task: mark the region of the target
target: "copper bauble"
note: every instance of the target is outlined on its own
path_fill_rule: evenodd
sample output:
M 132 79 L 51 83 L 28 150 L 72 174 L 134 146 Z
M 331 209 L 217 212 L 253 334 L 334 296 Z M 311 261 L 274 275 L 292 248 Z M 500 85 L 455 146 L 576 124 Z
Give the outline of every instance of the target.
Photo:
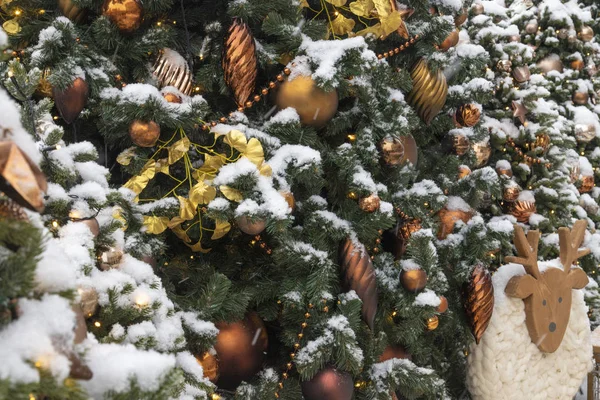
M 447 311 L 449 304 L 448 306 L 448 301 L 446 297 L 444 296 L 440 296 L 440 304 L 437 308 L 436 306 L 436 311 L 440 313 L 444 313 Z
M 490 322 L 494 306 L 494 290 L 490 273 L 483 265 L 479 264 L 474 267 L 464 291 L 464 306 L 473 336 L 474 336 L 478 345 L 482 336 Z
M 509 177 L 512 177 L 513 175 L 512 169 L 510 165 L 506 166 L 503 164 L 498 165 L 497 163 L 496 167 L 496 171 L 499 176 L 502 175 Z
M 309 380 L 302 383 L 302 394 L 306 400 L 351 400 L 354 392 L 354 383 L 351 375 L 346 372 L 330 367 L 325 367 Z
M 560 58 L 557 54 L 550 54 L 550 55 L 539 61 L 536 65 L 542 72 L 547 73 L 553 71 L 563 72 L 563 64 Z
M 266 228 L 266 224 L 265 220 L 259 217 L 250 218 L 243 215 L 236 218 L 236 223 L 241 231 L 247 234 L 251 235 L 255 235 L 259 234 Z
M 399 165 L 409 162 L 413 165 L 416 166 L 418 158 L 418 152 L 416 143 L 414 139 L 411 135 L 391 138 L 389 137 L 383 139 L 380 143 L 382 157 L 385 163 L 390 166 Z
M 437 235 L 438 239 L 442 240 L 446 238 L 449 234 L 453 232 L 455 223 L 460 220 L 465 223 L 471 219 L 473 214 L 469 212 L 461 210 L 449 210 L 445 208 L 440 210 L 438 214 L 440 219 L 440 224 L 439 229 Z
M 596 135 L 596 130 L 594 124 L 576 124 L 574 130 L 575 135 L 576 139 L 579 143 L 588 143 L 594 139 Z
M 588 175 L 586 176 L 582 176 L 581 179 L 581 183 L 579 188 L 579 192 L 582 193 L 587 193 L 593 190 L 593 189 L 595 185 L 594 180 L 594 176 L 592 175 Z
M 468 17 L 468 16 L 467 12 L 463 9 L 454 17 L 454 23 L 456 27 L 458 27 L 465 23 Z
M 519 196 L 521 191 L 519 187 L 515 185 L 516 186 L 509 186 L 504 188 L 503 193 L 503 200 L 509 202 L 513 202 L 517 200 Z
M 457 45 L 459 40 L 459 35 L 457 30 L 453 30 L 447 37 L 438 47 L 441 51 L 446 51 L 453 47 Z
M 570 62 L 571 69 L 578 70 L 583 70 L 584 66 L 585 68 L 585 63 L 581 60 L 577 59 Z
M 174 103 L 178 104 L 182 103 L 182 99 L 181 96 L 171 92 L 165 92 L 167 93 L 163 93 L 163 97 L 166 101 L 170 103 Z
M 481 113 L 479 107 L 473 104 L 464 104 L 457 108 L 455 115 L 455 119 L 457 123 L 461 127 L 471 127 L 477 124 L 479 121 Z
M 484 6 L 481 4 L 477 3 L 472 6 L 471 11 L 473 15 L 479 15 L 484 13 Z
M 464 165 L 460 165 L 459 168 L 458 179 L 462 179 L 471 174 L 472 172 L 470 168 L 468 166 Z
M 431 331 L 437 329 L 437 328 L 439 325 L 439 319 L 437 315 L 435 315 L 429 318 L 428 318 L 426 322 L 427 330 Z
M 138 29 L 141 23 L 143 10 L 141 3 L 137 0 L 106 0 L 103 6 L 102 14 L 111 20 L 122 33 L 130 33 Z
M 497 70 L 500 71 L 507 72 L 511 72 L 512 68 L 512 61 L 508 60 L 499 60 L 496 65 Z
M 412 359 L 411 355 L 407 352 L 405 348 L 399 345 L 388 345 L 383 352 L 379 358 L 379 362 L 383 362 L 394 358 L 399 359 L 406 359 L 410 360 Z
M 215 324 L 219 331 L 216 340 L 215 348 L 219 362 L 219 377 L 217 383 L 217 387 L 230 390 L 234 389 L 243 381 L 252 378 L 262 367 L 265 352 L 268 345 L 268 337 L 264 323 L 256 313 L 250 312 L 243 320 L 231 323 L 219 322 Z
M 537 20 L 533 19 L 528 22 L 525 27 L 525 32 L 529 34 L 535 34 L 538 30 L 539 26 Z
M 512 74 L 516 82 L 521 83 L 527 82 L 530 78 L 530 71 L 527 65 L 522 65 L 524 66 L 519 66 L 513 69 Z
M 491 148 L 489 142 L 486 140 L 480 142 L 474 143 L 470 146 L 475 154 L 476 160 L 475 167 L 478 168 L 486 165 L 491 155 Z
M 292 211 L 293 212 L 294 212 L 296 207 L 296 203 L 295 198 L 292 192 L 288 191 L 284 191 L 279 193 L 282 195 Z
M 372 194 L 372 195 L 365 197 L 361 198 L 358 203 L 361 210 L 370 213 L 374 212 L 378 210 L 380 205 L 380 199 L 378 195 Z
M 80 296 L 80 302 L 81 310 L 86 318 L 88 318 L 95 314 L 98 308 L 98 301 L 99 299 L 97 291 L 92 287 L 82 287 L 77 290 Z
M 156 80 L 160 88 L 168 86 L 173 86 L 182 93 L 186 95 L 191 95 L 193 88 L 193 76 L 187 61 L 177 52 L 169 48 L 163 48 L 160 51 L 152 69 L 152 73 Z
M 202 366 L 203 370 L 204 377 L 208 378 L 211 382 L 216 383 L 219 377 L 219 362 L 216 356 L 208 352 L 206 352 L 201 355 L 197 356 L 196 357 L 197 362 Z
M 71 86 L 62 91 L 55 88 L 53 88 L 53 94 L 55 105 L 61 116 L 68 124 L 72 123 L 79 115 L 85 106 L 87 102 L 89 91 L 88 83 L 80 77 L 75 79 Z
M 450 135 L 452 149 L 456 155 L 461 156 L 467 153 L 470 147 L 470 142 L 467 136 L 461 133 L 454 132 L 452 135 Z
M 315 81 L 311 77 L 305 76 L 299 76 L 294 79 L 284 82 L 277 92 L 276 99 L 276 103 L 279 109 L 284 109 L 290 107 L 295 108 L 300 117 L 300 120 L 302 124 L 318 128 L 323 127 L 336 113 L 338 106 L 338 92 L 334 90 L 327 92 L 317 86 Z
M 79 7 L 74 4 L 72 0 L 59 0 L 58 5 L 64 16 L 65 16 L 75 23 L 81 23 L 85 18 L 87 10 Z
M 583 105 L 588 103 L 589 97 L 589 96 L 587 92 L 575 92 L 572 99 L 574 104 L 579 105 Z
M 160 136 L 160 126 L 153 121 L 146 121 L 136 120 L 131 123 L 129 130 L 129 134 L 132 142 L 138 146 L 143 147 L 153 147 L 156 143 Z
M 257 71 L 257 61 L 255 40 L 249 26 L 241 19 L 235 18 L 230 26 L 223 46 L 222 65 L 224 81 L 231 89 L 238 107 L 243 107 L 255 90 Z
M 578 36 L 582 41 L 587 42 L 591 41 L 594 37 L 594 32 L 592 28 L 588 26 L 584 25 L 578 34 Z
M 88 218 L 90 219 L 86 219 L 74 220 L 73 222 L 80 224 L 86 225 L 89 229 L 93 236 L 93 237 L 97 237 L 100 231 L 99 221 L 95 218 Z
M 421 269 L 412 269 L 408 270 L 402 270 L 400 276 L 400 280 L 403 287 L 407 290 L 413 292 L 417 292 L 421 290 L 426 286 L 427 280 L 427 276 L 426 272 Z
M 528 223 L 531 215 L 536 212 L 536 207 L 535 202 L 524 200 L 518 200 L 514 202 L 514 203 L 511 209 L 511 214 L 516 218 L 518 222 L 524 223 Z
M 47 182 L 43 173 L 35 163 L 12 141 L 0 142 L 0 191 L 2 191 L 11 199 L 21 206 L 40 212 L 44 211 L 44 205 L 43 194 L 47 189 Z

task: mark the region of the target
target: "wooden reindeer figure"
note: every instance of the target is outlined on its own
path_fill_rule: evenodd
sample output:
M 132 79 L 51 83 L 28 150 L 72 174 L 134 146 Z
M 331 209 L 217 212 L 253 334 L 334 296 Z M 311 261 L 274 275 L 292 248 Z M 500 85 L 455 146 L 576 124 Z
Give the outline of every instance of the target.
M 572 231 L 563 226 L 558 230 L 560 246 L 560 261 L 564 269 L 550 268 L 541 273 L 538 267 L 538 244 L 540 236 L 539 231 L 530 230 L 526 237 L 521 226 L 515 226 L 515 236 L 514 241 L 519 257 L 506 257 L 507 261 L 523 265 L 528 274 L 511 278 L 506 287 L 505 292 L 508 296 L 523 299 L 525 304 L 526 324 L 531 340 L 535 343 L 539 350 L 546 353 L 553 353 L 558 349 L 563 339 L 570 318 L 572 298 L 572 289 L 582 289 L 588 284 L 588 278 L 584 271 L 579 268 L 571 268 L 572 264 L 579 258 L 589 253 L 590 249 L 578 249 L 583 241 L 586 229 L 586 221 L 580 220 L 574 224 Z

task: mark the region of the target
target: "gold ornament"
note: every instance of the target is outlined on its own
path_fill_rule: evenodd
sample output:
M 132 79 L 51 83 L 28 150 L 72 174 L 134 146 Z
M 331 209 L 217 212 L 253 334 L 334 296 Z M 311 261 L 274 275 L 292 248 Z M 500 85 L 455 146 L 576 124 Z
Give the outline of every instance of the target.
M 450 210 L 445 207 L 438 213 L 440 220 L 440 224 L 437 236 L 439 240 L 445 239 L 449 234 L 453 232 L 455 223 L 460 220 L 466 224 L 473 216 L 472 212 L 469 212 L 461 210 Z
M 428 278 L 426 272 L 421 269 L 412 269 L 406 270 L 402 269 L 400 276 L 400 280 L 403 287 L 407 290 L 411 292 L 416 292 L 420 291 L 425 288 Z
M 499 60 L 496 65 L 497 69 L 500 71 L 506 72 L 508 73 L 512 71 L 512 62 L 513 61 L 505 59 L 507 60 L 502 59 L 504 60 Z
M 252 235 L 256 235 L 261 233 L 266 227 L 266 223 L 264 219 L 258 218 L 249 218 L 243 215 L 236 218 L 236 222 L 241 231 L 247 234 Z
M 317 86 L 315 81 L 310 76 L 299 76 L 292 80 L 289 80 L 283 83 L 277 92 L 276 99 L 276 103 L 279 109 L 284 109 L 288 107 L 295 108 L 300 117 L 300 120 L 302 124 L 317 128 L 321 128 L 333 117 L 337 110 L 338 106 L 338 92 L 334 90 L 327 92 Z
M 584 105 L 588 103 L 589 97 L 588 93 L 586 92 L 575 92 L 572 99 L 574 104 L 579 105 Z
M 534 20 L 531 20 L 526 24 L 525 29 L 526 33 L 530 34 L 534 34 L 537 33 L 539 26 L 537 20 L 533 19 Z
M 156 78 L 160 87 L 171 86 L 175 87 L 182 93 L 186 95 L 191 95 L 192 91 L 192 74 L 186 61 L 180 54 L 173 50 L 168 48 L 164 48 L 160 52 L 158 57 L 153 67 L 153 74 Z
M 225 40 L 222 61 L 222 65 L 225 83 L 232 89 L 236 101 L 239 107 L 243 107 L 247 100 L 254 92 L 257 73 L 257 61 L 254 37 L 248 25 L 240 19 L 235 18 L 232 23 Z
M 579 188 L 579 191 L 581 194 L 591 192 L 595 185 L 594 180 L 594 176 L 592 175 L 581 176 L 581 184 Z
M 119 265 L 121 261 L 123 256 L 123 252 L 119 249 L 111 247 L 107 250 L 101 253 L 99 260 L 99 265 L 100 269 L 105 271 L 110 269 L 115 268 Z
M 79 7 L 74 4 L 72 0 L 58 0 L 58 5 L 64 16 L 65 16 L 75 23 L 81 23 L 86 18 L 87 10 Z
M 537 63 L 537 67 L 544 73 L 547 73 L 552 71 L 563 72 L 563 64 L 560 58 L 557 54 L 551 54 Z
M 476 16 L 476 15 L 480 15 L 484 13 L 484 7 L 482 4 L 476 3 L 478 4 L 474 4 L 471 9 L 472 14 Z
M 526 123 L 526 116 L 529 112 L 529 111 L 524 105 L 522 102 L 523 101 L 519 102 L 513 100 L 511 104 L 512 104 L 513 112 L 513 118 L 518 118 L 521 123 L 521 124 L 525 125 Z
M 581 143 L 588 143 L 593 140 L 596 136 L 596 130 L 594 124 L 576 124 L 574 130 L 575 136 L 577 141 Z
M 534 148 L 541 148 L 543 153 L 547 152 L 550 147 L 551 143 L 551 140 L 548 134 L 544 133 L 543 134 L 537 135 L 536 138 L 535 142 L 533 144 Z
M 435 75 L 430 69 L 425 59 L 421 58 L 412 69 L 411 76 L 413 83 L 413 87 L 406 100 L 408 104 L 414 107 L 417 113 L 428 126 L 445 104 L 448 88 L 445 75 L 440 68 Z
M 479 122 L 480 116 L 481 114 L 479 109 L 476 105 L 472 104 L 464 104 L 457 108 L 455 115 L 455 119 L 457 123 L 460 127 L 471 127 L 475 125 Z
M 78 76 L 68 88 L 63 91 L 53 88 L 53 95 L 56 107 L 64 120 L 70 124 L 77 118 L 85 106 L 86 105 L 89 93 L 89 87 L 86 81 Z
M 493 312 L 494 302 L 494 292 L 491 275 L 483 265 L 477 264 L 471 273 L 465 292 L 465 297 L 464 306 L 470 325 L 471 331 L 475 339 L 478 345 L 481 338 L 488 326 Z
M 362 318 L 373 331 L 374 325 L 374 321 L 377 310 L 378 298 L 377 286 L 375 272 L 369 255 L 363 245 L 359 243 L 354 243 L 352 240 L 348 239 L 341 244 L 339 251 L 339 264 L 342 270 L 344 285 L 345 289 L 350 290 L 354 290 L 362 302 Z
M 468 166 L 464 165 L 460 165 L 459 168 L 458 179 L 462 179 L 471 174 L 472 171 L 471 170 Z
M 359 201 L 359 208 L 363 211 L 370 213 L 374 212 L 378 210 L 380 205 L 380 199 L 378 195 L 372 194 L 372 195 L 365 197 L 361 198 Z
M 207 378 L 213 383 L 216 383 L 219 378 L 219 362 L 215 355 L 214 355 L 209 352 L 205 352 L 200 356 L 196 356 L 197 362 L 202 366 L 204 375 Z
M 512 168 L 509 164 L 507 169 L 501 165 L 499 166 L 497 163 L 496 170 L 497 174 L 499 175 L 503 175 L 509 177 L 509 178 L 513 176 Z
M 80 305 L 84 316 L 88 318 L 95 314 L 98 308 L 98 293 L 94 288 L 90 287 L 82 287 L 77 290 L 80 296 Z
M 21 206 L 40 212 L 44 210 L 43 194 L 47 189 L 47 182 L 45 176 L 35 163 L 23 152 L 19 148 L 14 142 L 10 141 L 0 142 L 0 190 Z
M 112 21 L 122 33 L 130 33 L 138 29 L 141 23 L 143 10 L 141 3 L 137 0 L 106 0 L 103 6 L 102 14 Z
M 585 62 L 584 64 L 583 60 L 576 59 L 576 60 L 571 61 L 571 68 L 575 70 L 583 70 L 584 66 L 585 68 Z
M 437 308 L 436 306 L 436 311 L 440 313 L 445 313 L 448 309 L 448 301 L 446 297 L 444 296 L 440 296 L 440 304 Z
M 231 323 L 219 322 L 215 324 L 219 330 L 214 347 L 216 351 L 219 363 L 219 377 L 217 381 L 217 387 L 233 391 L 243 380 L 251 379 L 262 367 L 265 352 L 268 346 L 268 338 L 266 328 L 263 322 L 256 312 L 250 312 L 243 320 Z
M 535 202 L 524 200 L 518 200 L 514 202 L 514 203 L 511 209 L 511 214 L 516 218 L 518 222 L 524 223 L 528 223 L 531 215 L 536 212 L 536 207 Z
M 181 104 L 182 102 L 182 98 L 178 95 L 174 93 L 170 92 L 165 92 L 167 93 L 163 93 L 163 97 L 166 101 L 170 103 Z
M 30 221 L 24 209 L 11 199 L 7 197 L 3 198 L 1 191 L 0 194 L 0 219 L 12 219 L 20 221 Z
M 438 44 L 438 49 L 444 52 L 457 45 L 459 40 L 459 34 L 457 30 L 453 30 L 443 42 L 439 45 Z
M 594 37 L 594 32 L 592 28 L 588 26 L 584 25 L 578 34 L 578 36 L 582 41 L 587 42 L 591 41 Z
M 471 145 L 472 149 L 475 153 L 476 159 L 475 167 L 478 168 L 486 165 L 491 155 L 491 149 L 489 141 L 485 140 L 480 142 L 474 143 Z
M 129 134 L 132 141 L 135 145 L 142 147 L 153 147 L 156 143 L 160 136 L 160 126 L 153 121 L 148 121 L 134 120 L 130 125 L 129 130 Z
M 389 137 L 384 138 L 380 143 L 382 153 L 382 157 L 385 163 L 390 166 L 401 165 L 407 162 L 411 163 L 415 167 L 418 160 L 418 152 L 416 143 L 413 136 L 409 135 L 407 136 L 402 136 L 398 138 L 394 137 L 393 138 Z
M 17 20 L 15 19 L 11 19 L 3 23 L 2 27 L 6 33 L 11 34 L 9 35 L 14 35 L 20 32 L 21 31 L 21 27 Z
M 518 186 L 514 185 L 515 186 L 509 186 L 504 188 L 503 193 L 503 200 L 509 202 L 513 202 L 517 200 L 520 194 L 520 189 Z
M 431 316 L 433 317 L 428 318 L 426 322 L 427 330 L 431 331 L 437 329 L 437 328 L 439 325 L 439 319 L 437 315 Z
M 450 136 L 453 150 L 458 156 L 462 156 L 467 153 L 470 147 L 470 142 L 467 136 L 461 133 L 454 133 Z
M 524 66 L 519 66 L 515 68 L 512 70 L 512 74 L 516 82 L 521 83 L 527 82 L 530 78 L 531 74 L 529 69 L 527 65 L 522 65 Z

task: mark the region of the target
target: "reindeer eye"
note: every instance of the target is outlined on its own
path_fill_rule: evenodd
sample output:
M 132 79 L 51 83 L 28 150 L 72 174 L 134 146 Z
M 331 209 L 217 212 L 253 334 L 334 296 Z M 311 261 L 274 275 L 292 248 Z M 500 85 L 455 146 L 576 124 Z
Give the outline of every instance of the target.
M 542 303 L 544 307 L 545 306 L 546 306 L 547 303 L 545 299 L 544 299 Z
M 558 300 L 559 303 L 562 303 L 562 297 L 559 297 Z

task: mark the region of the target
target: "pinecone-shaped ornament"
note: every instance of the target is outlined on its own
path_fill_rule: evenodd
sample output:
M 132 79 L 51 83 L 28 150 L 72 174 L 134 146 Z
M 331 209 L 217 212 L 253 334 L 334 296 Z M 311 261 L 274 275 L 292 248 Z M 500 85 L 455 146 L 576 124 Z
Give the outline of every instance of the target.
M 465 291 L 465 296 L 464 307 L 470 324 L 471 330 L 475 338 L 477 344 L 478 344 L 490 321 L 492 315 L 494 304 L 494 295 L 491 275 L 483 265 L 479 264 L 474 267 Z
M 0 192 L 0 219 L 12 219 L 22 221 L 29 221 L 29 219 L 23 208 L 11 199 L 7 197 L 2 197 Z
M 230 27 L 225 41 L 222 62 L 222 66 L 224 74 L 224 79 L 227 84 L 232 90 L 237 104 L 242 107 L 254 91 L 257 72 L 257 62 L 254 38 L 247 24 L 239 19 L 234 19 Z

